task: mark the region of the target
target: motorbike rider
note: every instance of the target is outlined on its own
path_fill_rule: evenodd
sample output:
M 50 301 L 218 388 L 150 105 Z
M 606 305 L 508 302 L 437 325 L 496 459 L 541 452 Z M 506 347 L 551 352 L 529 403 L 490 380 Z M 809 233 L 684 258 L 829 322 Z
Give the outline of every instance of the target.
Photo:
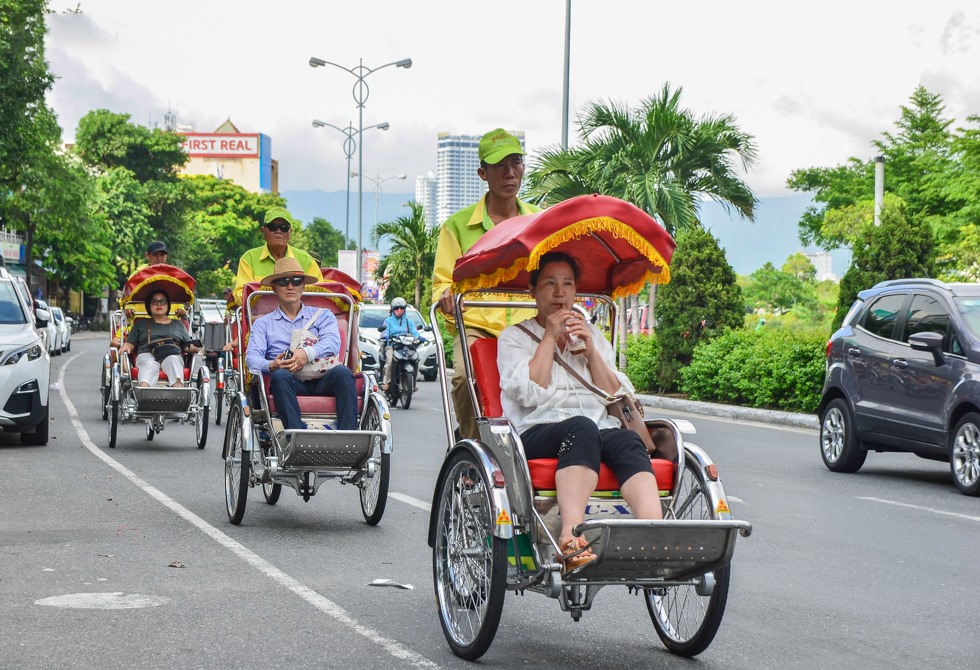
M 410 334 L 419 339 L 419 334 L 412 320 L 407 317 L 407 303 L 405 299 L 398 297 L 391 302 L 390 311 L 390 316 L 385 319 L 384 328 L 381 335 L 384 347 L 386 359 L 384 367 L 382 389 L 386 391 L 391 381 L 391 373 L 393 365 L 394 355 L 392 342 L 397 335 Z

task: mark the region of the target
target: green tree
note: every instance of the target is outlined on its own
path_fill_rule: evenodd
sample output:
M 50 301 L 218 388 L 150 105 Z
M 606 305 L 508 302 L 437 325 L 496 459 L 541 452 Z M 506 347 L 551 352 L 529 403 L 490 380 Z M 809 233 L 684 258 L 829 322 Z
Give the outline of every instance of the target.
M 659 297 L 656 305 L 658 354 L 658 379 L 663 389 L 673 389 L 679 378 L 680 369 L 689 364 L 696 345 L 727 329 L 740 327 L 743 323 L 744 303 L 735 275 L 716 239 L 710 232 L 697 226 L 678 232 L 676 249 L 671 264 L 671 282 L 659 288 Z
M 881 212 L 880 225 L 875 226 L 873 222 L 873 212 L 869 211 L 861 233 L 852 248 L 853 253 L 852 264 L 841 280 L 837 312 L 832 329 L 837 328 L 859 292 L 885 280 L 909 277 L 934 277 L 933 239 L 928 226 L 907 215 L 897 198 L 885 201 Z
M 50 113 L 45 103 L 45 96 L 54 81 L 45 59 L 44 40 L 46 29 L 44 17 L 46 0 L 3 0 L 0 16 L 0 80 L 2 87 L 0 98 L 0 194 L 10 193 L 26 186 L 20 171 L 29 167 L 37 153 L 39 136 L 38 116 Z
M 343 233 L 333 227 L 329 221 L 320 217 L 315 217 L 303 230 L 306 242 L 305 249 L 320 259 L 322 267 L 338 267 L 338 250 L 346 248 Z
M 948 188 L 947 177 L 957 169 L 954 147 L 958 139 L 949 129 L 952 122 L 943 116 L 944 108 L 940 97 L 919 86 L 912 94 L 909 105 L 900 107 L 900 117 L 895 124 L 895 132 L 884 132 L 881 138 L 872 142 L 875 152 L 885 158 L 885 191 L 899 196 L 904 202 L 904 211 L 933 227 L 938 238 L 952 241 L 957 237 L 955 212 L 963 204 Z M 844 164 L 831 168 L 816 167 L 792 171 L 786 185 L 791 189 L 812 194 L 815 204 L 806 210 L 799 223 L 799 236 L 804 244 L 815 244 L 827 250 L 851 245 L 859 226 L 855 227 L 854 217 L 862 210 L 848 209 L 874 202 L 874 160 L 851 157 Z
M 421 304 L 422 296 L 428 294 L 424 289 L 432 274 L 439 231 L 438 227 L 427 228 L 423 207 L 413 200 L 409 204 L 411 215 L 399 217 L 392 221 L 379 223 L 372 231 L 372 243 L 378 247 L 382 238 L 388 238 L 392 244 L 389 253 L 381 258 L 377 270 L 377 276 L 386 276 L 388 280 L 388 287 L 385 291 L 387 300 L 397 296 L 412 296 L 414 306 L 423 312 Z
M 139 200 L 146 211 L 145 225 L 128 231 L 119 230 L 130 220 L 108 218 L 114 229 L 119 235 L 114 248 L 118 261 L 120 282 L 126 279 L 125 269 L 139 264 L 144 256 L 146 244 L 153 239 L 161 239 L 176 249 L 181 235 L 184 231 L 186 199 L 181 181 L 177 176 L 177 171 L 188 159 L 181 149 L 182 135 L 158 129 L 150 129 L 131 123 L 129 115 L 114 113 L 104 109 L 91 112 L 81 119 L 77 128 L 75 150 L 82 160 L 100 176 L 112 173 L 117 186 L 123 170 L 132 176 L 132 200 Z
M 746 307 L 753 311 L 761 309 L 771 313 L 786 313 L 800 304 L 815 306 L 815 298 L 811 288 L 794 274 L 777 269 L 768 261 L 750 276 L 750 280 L 743 290 Z
M 796 252 L 787 258 L 781 269 L 783 271 L 791 274 L 804 283 L 814 281 L 816 274 L 816 269 L 813 264 L 807 256 L 801 252 Z
M 185 222 L 183 232 L 171 250 L 174 260 L 199 281 L 201 273 L 225 269 L 234 276 L 241 255 L 246 251 L 263 243 L 258 227 L 267 209 L 274 206 L 286 206 L 285 200 L 277 194 L 255 194 L 229 180 L 201 175 L 182 178 L 182 190 L 185 195 Z M 302 248 L 302 229 L 298 226 L 291 236 L 291 243 Z M 215 282 L 225 281 L 216 276 Z
M 532 165 L 526 178 L 528 198 L 539 203 L 553 204 L 578 195 L 600 193 L 615 196 L 634 204 L 662 222 L 671 234 L 699 224 L 700 203 L 707 197 L 737 211 L 742 216 L 752 221 L 757 198 L 740 176 L 740 170 L 752 166 L 756 160 L 756 149 L 753 137 L 739 129 L 732 115 L 708 115 L 698 118 L 680 105 L 681 88 L 672 91 L 666 83 L 659 95 L 646 99 L 634 111 L 615 103 L 590 103 L 578 122 L 583 144 L 569 149 L 549 148 Z

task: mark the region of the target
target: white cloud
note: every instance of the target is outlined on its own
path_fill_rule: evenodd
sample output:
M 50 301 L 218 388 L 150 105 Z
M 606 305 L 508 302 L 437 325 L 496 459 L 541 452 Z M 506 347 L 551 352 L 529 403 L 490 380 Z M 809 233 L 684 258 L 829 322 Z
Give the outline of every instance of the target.
M 341 133 L 310 127 L 314 117 L 342 126 L 358 120 L 352 92 L 354 78 L 336 68 L 309 68 L 310 55 L 353 67 L 361 57 L 369 68 L 410 56 L 415 64 L 408 70 L 389 68 L 370 75 L 364 125 L 388 120 L 391 131 L 365 133 L 364 173 L 408 174 L 407 192 L 415 176 L 435 167 L 435 135 L 441 131 L 478 134 L 497 126 L 526 130 L 530 151 L 560 143 L 565 2 L 558 0 L 499 0 L 491 6 L 447 0 L 339 4 L 308 0 L 272 4 L 255 0 L 196 2 L 172 0 L 164 5 L 120 0 L 82 2 L 82 14 L 51 14 L 47 56 L 58 79 L 50 99 L 69 138 L 87 110 L 103 107 L 129 114 L 140 123 L 161 123 L 168 108 L 176 110 L 178 121 L 209 131 L 229 117 L 244 131 L 268 134 L 281 169 L 280 188 L 344 190 L 346 167 Z M 599 98 L 635 105 L 667 83 L 684 88 L 682 103 L 697 113 L 731 113 L 759 142 L 760 164 L 746 178 L 760 195 L 780 194 L 791 169 L 841 163 L 850 155 L 871 156 L 870 142 L 891 127 L 919 83 L 945 98 L 948 115 L 965 124 L 966 115 L 980 113 L 980 73 L 969 51 L 980 27 L 980 10 L 962 2 L 858 1 L 835 0 L 809 5 L 768 0 L 749 3 L 710 1 L 671 4 L 638 0 L 573 1 L 571 87 L 573 142 L 575 137 L 574 111 Z

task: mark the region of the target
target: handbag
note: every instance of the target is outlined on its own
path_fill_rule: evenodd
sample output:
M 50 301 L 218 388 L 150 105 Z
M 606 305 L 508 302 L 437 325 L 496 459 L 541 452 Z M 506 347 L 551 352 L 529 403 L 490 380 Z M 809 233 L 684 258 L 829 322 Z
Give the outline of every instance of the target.
M 151 324 L 148 324 L 147 330 L 148 342 L 148 349 L 156 361 L 162 363 L 167 357 L 175 355 L 181 355 L 182 349 L 177 340 L 171 337 L 163 338 L 153 342 L 150 341 L 151 333 Z
M 643 442 L 649 454 L 657 452 L 657 457 L 675 461 L 677 455 L 675 443 L 672 454 L 666 440 L 660 441 L 664 449 L 659 448 L 644 420 L 644 411 L 642 406 L 633 395 L 628 393 L 611 395 L 600 389 L 587 380 L 561 359 L 556 350 L 553 354 L 554 360 L 585 387 L 596 395 L 606 404 L 607 414 L 619 419 L 624 429 L 631 430 L 637 434 Z M 521 323 L 516 326 L 526 333 L 535 341 L 540 343 L 541 339 Z
M 341 363 L 337 356 L 330 356 L 325 358 L 316 358 L 309 361 L 298 371 L 293 373 L 296 378 L 304 381 L 322 378 L 331 369 Z M 311 328 L 324 309 L 320 308 L 301 329 L 291 331 L 290 352 L 301 348 L 314 345 L 320 340 L 313 332 Z

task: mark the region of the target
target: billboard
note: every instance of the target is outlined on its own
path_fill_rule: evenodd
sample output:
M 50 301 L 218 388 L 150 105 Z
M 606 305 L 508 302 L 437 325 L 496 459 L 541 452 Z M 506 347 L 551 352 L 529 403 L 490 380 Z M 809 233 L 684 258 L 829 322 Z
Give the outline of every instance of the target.
M 260 151 L 260 134 L 206 133 L 181 133 L 186 137 L 181 148 L 190 156 L 195 157 L 218 158 L 258 158 Z

